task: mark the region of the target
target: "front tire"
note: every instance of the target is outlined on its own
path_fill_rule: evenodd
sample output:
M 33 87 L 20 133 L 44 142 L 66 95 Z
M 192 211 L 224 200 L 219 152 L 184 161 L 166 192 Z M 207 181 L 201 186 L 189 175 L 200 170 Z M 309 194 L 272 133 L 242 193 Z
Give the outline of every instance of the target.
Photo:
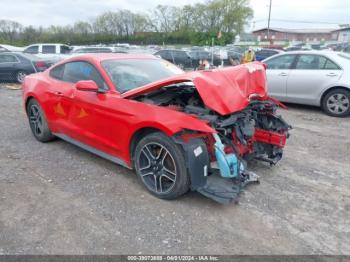
M 350 115 L 350 91 L 343 89 L 338 88 L 333 90 L 326 94 L 322 101 L 322 107 L 323 109 L 328 115 L 336 117 L 346 117 L 344 116 Z
M 33 134 L 36 139 L 41 142 L 47 142 L 52 140 L 55 138 L 54 136 L 49 129 L 45 115 L 41 107 L 37 101 L 33 98 L 28 102 L 27 106 L 26 111 L 27 109 L 27 114 L 30 126 Z
M 136 147 L 133 159 L 136 172 L 143 183 L 150 193 L 161 199 L 174 199 L 182 195 L 188 191 L 190 182 L 183 153 L 180 147 L 167 136 L 163 133 L 157 132 L 155 133 L 151 133 L 140 140 Z

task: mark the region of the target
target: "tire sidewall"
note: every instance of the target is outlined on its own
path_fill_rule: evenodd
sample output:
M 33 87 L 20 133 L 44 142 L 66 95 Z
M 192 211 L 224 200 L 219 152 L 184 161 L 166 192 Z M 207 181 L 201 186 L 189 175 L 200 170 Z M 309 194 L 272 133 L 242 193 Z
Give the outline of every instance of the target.
M 48 125 L 45 114 L 37 100 L 33 98 L 28 102 L 26 109 L 28 119 L 31 130 L 34 136 L 38 141 L 42 142 L 46 142 L 54 139 L 54 137 L 49 128 Z M 33 105 L 37 106 L 41 116 L 43 124 L 43 129 L 41 134 L 39 135 L 37 135 L 33 129 L 32 125 L 30 122 L 30 112 L 31 108 Z
M 134 151 L 133 161 L 135 170 L 139 178 L 150 193 L 155 196 L 162 199 L 174 199 L 186 193 L 189 189 L 189 177 L 187 171 L 183 150 L 174 142 L 166 135 L 160 132 L 156 132 L 148 135 L 141 139 L 137 145 Z M 147 144 L 152 142 L 157 143 L 163 146 L 167 149 L 171 156 L 174 160 L 177 172 L 176 177 L 175 184 L 169 192 L 165 193 L 156 193 L 146 186 L 140 174 L 139 169 L 138 163 L 137 159 L 139 158 L 141 153 L 141 149 Z
M 350 102 L 350 92 L 349 90 L 341 89 L 335 89 L 326 94 L 322 101 L 322 108 L 325 113 L 331 116 L 336 117 L 345 117 L 350 115 L 350 105 L 347 111 L 346 111 L 340 114 L 336 114 L 329 110 L 327 106 L 327 102 L 329 98 L 335 94 L 342 94 L 346 96 L 349 100 Z

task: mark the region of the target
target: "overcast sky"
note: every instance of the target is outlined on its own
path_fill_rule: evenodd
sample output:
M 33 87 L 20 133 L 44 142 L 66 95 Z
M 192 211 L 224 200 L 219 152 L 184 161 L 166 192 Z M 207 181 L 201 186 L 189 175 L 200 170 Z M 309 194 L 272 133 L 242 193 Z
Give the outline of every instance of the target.
M 52 1 L 44 0 L 0 0 L 0 19 L 8 19 L 17 21 L 25 25 L 43 26 L 45 27 L 52 24 L 59 25 L 73 24 L 75 21 L 80 20 L 92 21 L 95 17 L 103 12 L 121 9 L 128 9 L 137 12 L 146 12 L 159 4 L 177 5 L 178 6 L 195 2 L 203 2 L 206 0 L 110 0 L 56 0 Z M 338 23 L 346 24 L 350 23 L 350 0 L 272 0 L 272 4 L 271 27 L 305 28 L 314 27 L 323 28 L 336 27 Z M 267 25 L 268 8 L 269 0 L 251 0 L 251 5 L 254 11 L 254 16 L 247 30 L 258 29 Z M 315 23 L 294 23 L 287 20 L 313 22 Z M 288 21 L 280 21 L 281 19 Z

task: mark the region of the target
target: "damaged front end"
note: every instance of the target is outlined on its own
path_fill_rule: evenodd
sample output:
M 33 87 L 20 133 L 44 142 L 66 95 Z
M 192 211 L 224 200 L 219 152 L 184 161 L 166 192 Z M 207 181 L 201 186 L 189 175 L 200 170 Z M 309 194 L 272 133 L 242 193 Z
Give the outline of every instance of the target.
M 206 120 L 210 119 L 209 124 L 218 132 L 213 134 L 185 131 L 181 134 L 177 135 L 176 141 L 181 144 L 185 150 L 188 161 L 188 168 L 191 175 L 192 189 L 220 203 L 229 203 L 236 200 L 243 187 L 250 183 L 259 182 L 259 177 L 254 173 L 247 169 L 247 163 L 251 160 L 255 159 L 267 162 L 271 165 L 275 165 L 282 157 L 283 152 L 283 148 L 289 135 L 288 131 L 291 127 L 279 116 L 276 115 L 277 106 L 275 102 L 270 100 L 259 101 L 255 99 L 245 110 L 226 116 L 219 116 L 213 117 L 208 110 L 197 115 Z
M 264 70 L 260 63 L 246 67 L 236 67 L 232 69 L 220 70 L 213 72 L 194 72 L 181 77 L 164 82 L 155 89 L 149 88 L 149 92 L 142 90 L 139 94 L 131 96 L 136 100 L 144 103 L 162 107 L 193 116 L 212 128 L 212 133 L 195 131 L 188 128 L 188 123 L 182 131 L 173 136 L 174 141 L 184 149 L 191 180 L 191 189 L 196 191 L 220 203 L 229 203 L 237 200 L 238 195 L 247 184 L 259 181 L 257 175 L 247 169 L 247 163 L 254 158 L 274 165 L 282 158 L 283 148 L 289 135 L 288 131 L 291 127 L 276 112 L 278 107 L 283 105 L 266 95 L 266 82 Z

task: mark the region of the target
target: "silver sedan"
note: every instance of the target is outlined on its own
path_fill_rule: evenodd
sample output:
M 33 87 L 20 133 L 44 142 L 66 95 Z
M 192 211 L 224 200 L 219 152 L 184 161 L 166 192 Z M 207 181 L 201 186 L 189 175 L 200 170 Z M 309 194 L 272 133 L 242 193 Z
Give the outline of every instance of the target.
M 319 106 L 328 114 L 332 116 L 342 117 L 350 115 L 350 54 L 327 51 L 296 51 L 276 55 L 268 58 L 262 61 L 267 65 L 267 75 L 269 94 L 283 102 L 287 102 Z

